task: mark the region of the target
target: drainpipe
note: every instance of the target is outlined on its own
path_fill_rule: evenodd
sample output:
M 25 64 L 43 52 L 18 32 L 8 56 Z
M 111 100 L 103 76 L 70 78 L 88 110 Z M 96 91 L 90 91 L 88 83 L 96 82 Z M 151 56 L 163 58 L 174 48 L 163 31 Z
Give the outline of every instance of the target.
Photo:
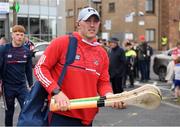
M 76 31 L 76 0 L 74 0 L 74 31 Z
M 13 9 L 13 26 L 17 24 L 17 13 L 15 9 Z M 16 1 L 13 2 L 13 7 L 15 7 L 16 3 Z
M 161 35 L 162 37 L 161 32 L 162 32 L 161 27 L 161 0 L 159 0 L 158 3 L 159 4 L 158 11 L 158 51 L 161 47 Z

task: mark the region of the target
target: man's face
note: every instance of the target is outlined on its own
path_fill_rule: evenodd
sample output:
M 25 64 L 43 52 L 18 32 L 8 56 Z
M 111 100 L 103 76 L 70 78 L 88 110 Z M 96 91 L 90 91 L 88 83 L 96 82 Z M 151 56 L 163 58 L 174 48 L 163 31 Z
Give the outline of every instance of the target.
M 78 27 L 80 34 L 85 38 L 83 39 L 90 40 L 91 40 L 95 38 L 99 28 L 100 23 L 99 19 L 95 16 L 91 16 L 85 21 L 81 21 L 83 20 L 79 21 L 79 23 Z
M 109 47 L 111 48 L 115 48 L 117 45 L 117 43 L 111 42 L 109 42 Z
M 12 35 L 12 42 L 14 46 L 20 47 L 24 42 L 24 37 L 25 37 L 24 33 L 20 32 L 13 32 Z

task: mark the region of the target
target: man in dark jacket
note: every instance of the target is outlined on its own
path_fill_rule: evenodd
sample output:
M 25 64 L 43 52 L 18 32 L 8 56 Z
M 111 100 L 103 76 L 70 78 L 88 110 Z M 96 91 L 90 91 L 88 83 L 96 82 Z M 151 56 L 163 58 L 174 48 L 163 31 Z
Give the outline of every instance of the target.
M 116 38 L 111 38 L 109 42 L 109 45 L 111 49 L 110 48 L 109 57 L 110 63 L 109 67 L 110 79 L 112 84 L 113 92 L 115 93 L 119 93 L 123 92 L 123 80 L 125 73 L 125 54 L 124 50 L 120 47 L 119 48 L 118 41 L 120 41 Z
M 150 78 L 150 63 L 151 57 L 153 53 L 153 51 L 152 47 L 149 46 L 151 45 L 147 45 L 149 44 L 145 41 L 145 37 L 144 36 L 140 36 L 139 38 L 141 42 L 139 43 L 142 43 L 138 46 L 137 51 L 138 49 L 138 57 L 139 67 L 141 75 L 141 82 L 147 82 Z

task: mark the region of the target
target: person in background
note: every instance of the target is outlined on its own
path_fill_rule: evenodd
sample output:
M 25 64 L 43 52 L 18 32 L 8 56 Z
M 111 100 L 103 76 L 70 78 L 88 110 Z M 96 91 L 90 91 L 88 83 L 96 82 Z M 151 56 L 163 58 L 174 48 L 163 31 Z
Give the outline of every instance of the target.
M 178 56 L 175 60 L 174 72 L 175 76 L 174 74 L 174 80 L 175 94 L 175 98 L 178 98 L 179 102 L 180 100 L 180 56 Z
M 0 45 L 5 45 L 7 43 L 7 39 L 5 37 L 1 37 L 0 41 Z
M 116 38 L 111 38 L 109 41 L 110 50 L 109 55 L 109 62 L 110 60 L 109 68 L 110 80 L 112 84 L 113 91 L 116 95 L 116 93 L 120 93 L 124 91 L 123 88 L 123 86 L 125 74 L 126 69 L 125 66 L 126 59 L 125 58 L 125 53 L 123 49 L 124 48 L 121 48 L 118 44 L 119 40 Z
M 6 44 L 7 43 L 7 39 L 5 37 L 1 37 L 0 40 L 0 46 L 2 46 Z M 0 80 L 0 98 L 2 95 L 2 80 Z M 2 104 L 1 107 L 4 108 L 4 104 Z
M 50 112 L 49 117 L 49 126 L 92 126 L 93 119 L 98 111 L 98 108 L 93 108 L 73 110 L 68 110 L 70 103 L 69 99 L 73 99 L 91 97 L 99 95 L 101 96 L 110 95 L 114 95 L 110 84 L 109 77 L 108 69 L 109 65 L 109 61 L 108 56 L 106 52 L 97 41 L 96 37 L 100 24 L 100 15 L 93 7 L 87 7 L 80 10 L 77 21 L 77 32 L 73 32 L 72 35 L 77 38 L 77 47 L 76 58 L 74 62 L 67 69 L 65 77 L 60 87 L 57 83 L 59 76 L 62 70 L 65 60 L 66 53 L 68 48 L 69 39 L 69 35 L 64 35 L 52 40 L 50 44 L 47 48 L 44 53 L 39 60 L 34 69 L 34 73 L 38 81 L 40 81 L 42 86 L 45 88 L 49 95 L 49 99 L 53 96 L 55 100 L 59 105 L 60 110 L 56 112 Z M 122 102 L 118 102 L 116 103 L 112 103 L 111 107 L 118 108 L 125 108 L 125 104 Z
M 24 44 L 26 48 L 27 46 L 28 50 L 29 48 L 32 53 L 35 47 L 33 42 L 31 41 L 30 40 L 26 35 L 25 37 L 25 41 Z
M 147 80 L 148 80 L 152 79 L 150 77 L 150 70 L 151 62 L 151 58 L 153 54 L 153 48 L 147 43 L 149 42 L 144 43 L 146 44 L 146 51 L 147 59 L 146 57 L 147 67 L 148 67 L 147 70 Z
M 147 82 L 150 78 L 150 63 L 151 57 L 153 52 L 151 47 L 149 46 L 145 40 L 145 39 L 144 35 L 140 35 L 142 36 L 139 36 L 140 43 L 138 47 L 137 48 L 138 54 L 137 52 L 139 67 L 141 75 L 141 80 L 139 81 L 143 82 Z
M 138 53 L 137 49 L 138 45 L 137 41 L 131 41 L 132 45 L 133 45 L 132 49 L 136 52 L 136 56 L 134 62 L 134 78 L 139 78 L 139 71 L 138 60 L 137 53 Z
M 0 47 L 0 71 L 1 69 L 0 76 L 0 85 L 3 86 L 4 92 L 3 90 L 3 95 L 5 98 L 5 103 L 7 107 L 5 109 L 5 126 L 12 126 L 13 124 L 13 118 L 15 107 L 14 108 L 15 102 L 15 98 L 17 98 L 21 108 L 23 108 L 23 104 L 25 99 L 28 92 L 28 87 L 27 89 L 26 81 L 28 81 L 30 88 L 33 84 L 32 67 L 32 59 L 31 55 L 30 50 L 26 48 L 23 44 L 24 44 L 24 37 L 25 29 L 23 26 L 19 25 L 15 25 L 12 29 L 12 42 Z
M 109 48 L 107 42 L 107 40 L 106 39 L 102 39 L 100 38 L 96 41 L 99 42 L 106 51 L 108 53 L 109 52 Z
M 167 50 L 168 40 L 168 38 L 165 34 L 164 32 L 161 38 L 161 42 L 162 50 Z
M 133 47 L 132 43 L 128 41 L 125 45 L 126 49 L 125 51 L 126 61 L 126 69 L 125 84 L 127 79 L 129 76 L 129 79 L 130 83 L 129 88 L 133 88 L 134 86 L 134 68 L 135 60 L 136 56 L 137 56 L 135 51 L 132 49 Z M 126 84 L 123 85 L 126 86 Z

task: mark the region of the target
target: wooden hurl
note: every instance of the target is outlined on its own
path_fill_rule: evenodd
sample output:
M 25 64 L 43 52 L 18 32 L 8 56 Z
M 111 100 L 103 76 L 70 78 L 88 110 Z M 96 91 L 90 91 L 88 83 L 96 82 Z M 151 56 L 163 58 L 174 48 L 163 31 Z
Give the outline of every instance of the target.
M 69 110 L 76 109 L 90 108 L 103 107 L 107 107 L 112 105 L 112 103 L 121 101 L 129 105 L 135 106 L 147 109 L 153 109 L 157 108 L 160 104 L 161 102 L 162 96 L 161 92 L 159 88 L 153 85 L 146 84 L 136 89 L 126 92 L 126 91 L 122 93 L 108 96 L 101 96 L 84 98 L 76 99 L 71 99 L 70 101 Z M 58 111 L 60 108 L 58 104 L 56 102 L 55 104 L 55 99 L 52 97 L 50 104 L 50 111 Z

